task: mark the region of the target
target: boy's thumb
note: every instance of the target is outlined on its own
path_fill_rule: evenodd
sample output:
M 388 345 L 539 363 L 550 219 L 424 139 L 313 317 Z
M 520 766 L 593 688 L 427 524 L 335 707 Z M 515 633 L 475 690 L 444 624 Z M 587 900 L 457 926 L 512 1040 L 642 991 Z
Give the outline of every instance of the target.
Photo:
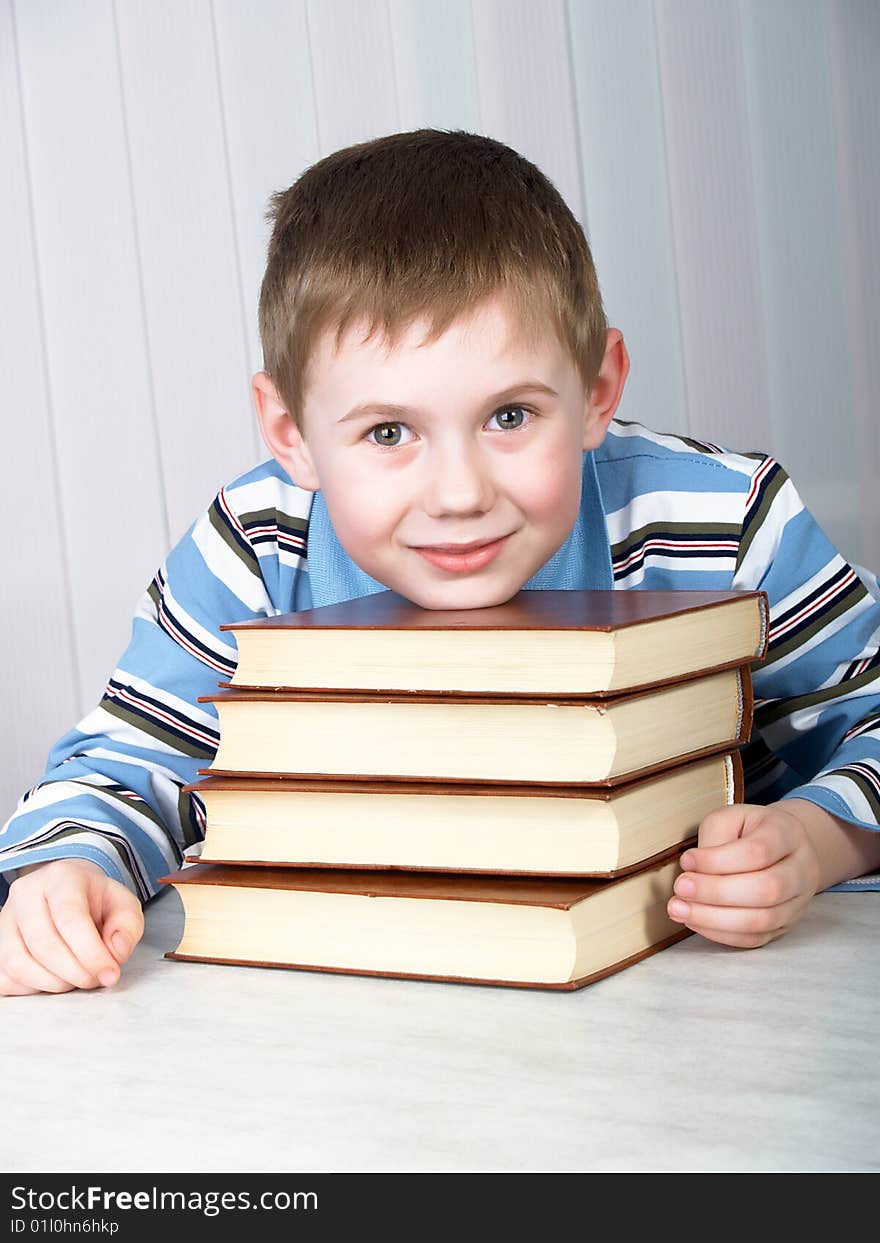
M 121 963 L 128 959 L 144 932 L 144 917 L 140 904 L 134 896 L 120 886 L 108 880 L 107 885 L 108 892 L 105 896 L 106 907 L 101 929 L 102 940 L 112 955 Z
M 129 929 L 117 927 L 108 934 L 105 929 L 104 939 L 117 961 L 121 963 L 127 960 L 133 950 L 138 938 Z
M 111 935 L 110 942 L 110 946 L 113 953 L 117 960 L 121 962 L 126 960 L 130 954 L 133 947 L 129 938 L 120 931 L 116 931 Z

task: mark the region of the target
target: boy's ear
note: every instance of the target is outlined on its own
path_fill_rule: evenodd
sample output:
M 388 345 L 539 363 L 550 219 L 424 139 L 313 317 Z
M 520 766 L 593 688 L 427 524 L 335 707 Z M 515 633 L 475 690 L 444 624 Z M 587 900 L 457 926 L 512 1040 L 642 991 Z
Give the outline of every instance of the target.
M 622 334 L 618 329 L 613 328 L 608 330 L 604 357 L 598 374 L 588 397 L 584 429 L 584 450 L 596 449 L 603 441 L 610 423 L 620 402 L 630 365 Z
M 295 483 L 306 490 L 317 491 L 320 486 L 313 461 L 302 434 L 293 417 L 283 403 L 274 383 L 268 373 L 260 371 L 252 377 L 252 390 L 262 437 L 271 454 L 287 472 Z

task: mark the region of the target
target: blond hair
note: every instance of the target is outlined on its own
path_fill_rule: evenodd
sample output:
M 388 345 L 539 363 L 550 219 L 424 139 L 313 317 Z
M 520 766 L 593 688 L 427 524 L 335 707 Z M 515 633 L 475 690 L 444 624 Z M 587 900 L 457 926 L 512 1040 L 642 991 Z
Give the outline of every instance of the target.
M 365 340 L 381 330 L 392 348 L 415 320 L 424 318 L 430 327 L 425 343 L 436 341 L 458 317 L 467 317 L 489 298 L 501 294 L 516 318 L 522 339 L 536 341 L 551 327 L 571 355 L 587 392 L 596 379 L 605 351 L 607 324 L 592 258 L 583 230 L 551 181 L 537 167 L 498 140 L 459 130 L 422 129 L 394 134 L 341 149 L 308 167 L 291 187 L 273 194 L 265 217 L 273 224 L 259 303 L 259 326 L 265 367 L 290 415 L 301 422 L 310 355 L 323 333 L 335 325 L 337 351 L 348 326 L 364 321 L 370 326 Z

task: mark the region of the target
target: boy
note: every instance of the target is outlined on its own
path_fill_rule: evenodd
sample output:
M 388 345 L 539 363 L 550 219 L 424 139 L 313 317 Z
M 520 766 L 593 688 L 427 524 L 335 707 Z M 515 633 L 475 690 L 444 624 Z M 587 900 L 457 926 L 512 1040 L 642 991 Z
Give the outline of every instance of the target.
M 773 612 L 769 655 L 755 672 L 756 732 L 746 754 L 748 803 L 715 811 L 700 825 L 699 846 L 686 853 L 669 913 L 706 937 L 731 946 L 756 947 L 782 934 L 802 916 L 813 894 L 880 864 L 880 656 L 880 609 L 872 577 L 845 564 L 804 509 L 783 469 L 763 454 L 740 454 L 613 420 L 630 366 L 621 332 L 607 327 L 591 257 L 582 231 L 554 187 L 535 167 L 498 141 L 457 131 L 421 130 L 361 144 L 322 159 L 272 202 L 273 230 L 259 308 L 265 370 L 252 378 L 256 411 L 272 459 L 226 487 L 170 554 L 139 605 L 130 642 L 98 708 L 55 745 L 42 781 L 25 796 L 0 837 L 0 865 L 12 883 L 0 916 L 0 993 L 15 995 L 112 985 L 143 930 L 142 905 L 204 832 L 204 808 L 182 789 L 215 753 L 218 736 L 214 710 L 197 702 L 233 671 L 236 651 L 218 627 L 224 622 L 317 606 L 391 587 L 426 608 L 472 608 L 502 603 L 522 588 L 762 588 Z

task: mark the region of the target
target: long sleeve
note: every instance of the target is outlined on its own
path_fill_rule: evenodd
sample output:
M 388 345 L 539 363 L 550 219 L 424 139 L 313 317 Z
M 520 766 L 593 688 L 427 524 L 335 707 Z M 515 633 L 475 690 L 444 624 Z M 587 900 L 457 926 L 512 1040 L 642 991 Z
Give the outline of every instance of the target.
M 41 780 L 24 795 L 0 834 L 0 874 L 33 863 L 68 857 L 91 859 L 145 901 L 161 889 L 158 878 L 179 865 L 186 850 L 204 838 L 204 810 L 199 798 L 183 790 L 212 759 L 219 739 L 214 705 L 198 703 L 199 697 L 216 693 L 218 681 L 230 679 L 238 659 L 234 642 L 220 624 L 276 613 L 291 605 L 303 558 L 309 498 L 267 464 L 222 489 L 211 506 L 175 546 L 142 597 L 133 620 L 130 642 L 110 678 L 100 704 L 54 745 Z M 5 897 L 8 882 L 0 879 L 0 903 Z
M 765 803 L 785 796 L 809 799 L 840 818 L 867 829 L 880 828 L 880 601 L 876 578 L 868 571 L 847 563 L 809 513 L 784 469 L 773 458 L 759 455 L 748 495 L 733 586 L 766 590 L 770 605 L 769 648 L 765 659 L 754 668 L 755 724 L 753 740 L 745 752 L 747 800 Z

